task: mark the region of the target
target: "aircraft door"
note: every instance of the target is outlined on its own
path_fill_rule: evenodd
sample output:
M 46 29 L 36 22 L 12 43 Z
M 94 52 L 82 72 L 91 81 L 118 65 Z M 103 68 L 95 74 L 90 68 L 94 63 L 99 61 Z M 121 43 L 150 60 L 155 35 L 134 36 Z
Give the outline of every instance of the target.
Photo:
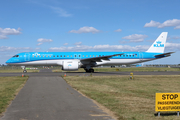
M 29 53 L 25 53 L 25 57 L 24 55 L 25 59 L 25 61 L 30 61 L 30 54 Z
M 74 54 L 74 59 L 77 59 L 77 54 Z
M 141 52 L 139 52 L 139 57 L 140 61 L 143 61 L 143 53 Z
M 78 54 L 78 59 L 81 59 L 81 54 Z
M 74 59 L 81 59 L 81 54 L 74 54 Z

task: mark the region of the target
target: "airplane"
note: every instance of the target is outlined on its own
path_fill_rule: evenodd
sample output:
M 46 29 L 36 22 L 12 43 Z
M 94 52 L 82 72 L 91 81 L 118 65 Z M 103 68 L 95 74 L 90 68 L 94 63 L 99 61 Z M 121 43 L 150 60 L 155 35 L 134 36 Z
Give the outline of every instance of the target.
M 164 53 L 164 50 L 168 32 L 162 32 L 159 36 L 146 52 L 26 52 L 17 54 L 8 60 L 6 62 L 7 65 L 15 65 L 24 66 L 24 68 L 23 72 L 27 72 L 25 68 L 25 66 L 41 66 L 39 65 L 46 66 L 50 66 L 57 65 L 62 66 L 62 70 L 69 71 L 74 71 L 80 69 L 78 68 L 83 68 L 87 72 L 94 72 L 93 66 L 94 67 L 105 65 L 117 65 L 132 64 L 145 62 L 162 58 L 167 57 L 169 57 L 173 52 Z

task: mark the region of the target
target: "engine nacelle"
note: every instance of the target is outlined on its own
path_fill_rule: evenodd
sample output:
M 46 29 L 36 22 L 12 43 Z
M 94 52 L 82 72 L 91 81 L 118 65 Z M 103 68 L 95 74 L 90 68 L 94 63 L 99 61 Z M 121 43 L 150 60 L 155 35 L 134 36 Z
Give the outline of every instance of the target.
M 68 61 L 63 61 L 63 63 L 62 70 L 69 71 L 73 71 L 78 70 L 79 66 L 79 65 L 78 61 L 74 60 L 70 60 Z

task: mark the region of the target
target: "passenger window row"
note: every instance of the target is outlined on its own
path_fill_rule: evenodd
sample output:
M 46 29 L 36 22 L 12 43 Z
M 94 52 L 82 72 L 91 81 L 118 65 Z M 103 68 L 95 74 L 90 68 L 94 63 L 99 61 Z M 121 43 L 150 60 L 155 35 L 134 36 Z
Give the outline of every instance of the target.
M 135 57 L 136 56 L 137 58 L 137 54 L 133 55 L 135 54 L 131 55 L 118 55 L 114 57 Z M 66 57 L 66 55 L 53 55 L 53 57 Z M 98 55 L 89 55 L 89 57 L 98 57 Z M 47 56 L 49 55 L 44 55 L 41 57 L 46 57 L 51 57 L 51 55 Z M 41 55 L 37 56 L 36 54 L 36 56 L 32 55 L 32 57 L 40 57 L 42 56 Z M 80 59 L 81 55 L 74 55 L 75 58 L 78 56 Z M 104 56 L 108 56 L 106 55 L 99 55 L 99 57 Z M 72 55 L 67 55 L 67 57 L 72 57 Z M 19 55 L 14 55 L 16 56 L 12 56 L 15 57 L 19 57 Z M 82 55 L 83 58 L 85 55 Z M 85 56 L 88 57 L 88 55 Z

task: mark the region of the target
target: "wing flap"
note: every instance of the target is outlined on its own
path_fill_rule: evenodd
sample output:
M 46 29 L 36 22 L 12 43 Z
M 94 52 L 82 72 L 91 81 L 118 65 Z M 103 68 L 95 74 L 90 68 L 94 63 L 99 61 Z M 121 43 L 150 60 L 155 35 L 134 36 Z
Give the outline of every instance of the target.
M 110 58 L 114 56 L 123 55 L 125 53 L 121 54 L 117 54 L 104 56 L 96 57 L 89 58 L 83 59 L 80 60 L 83 61 L 89 61 L 102 62 L 101 60 L 105 60 L 109 61 L 109 57 Z

